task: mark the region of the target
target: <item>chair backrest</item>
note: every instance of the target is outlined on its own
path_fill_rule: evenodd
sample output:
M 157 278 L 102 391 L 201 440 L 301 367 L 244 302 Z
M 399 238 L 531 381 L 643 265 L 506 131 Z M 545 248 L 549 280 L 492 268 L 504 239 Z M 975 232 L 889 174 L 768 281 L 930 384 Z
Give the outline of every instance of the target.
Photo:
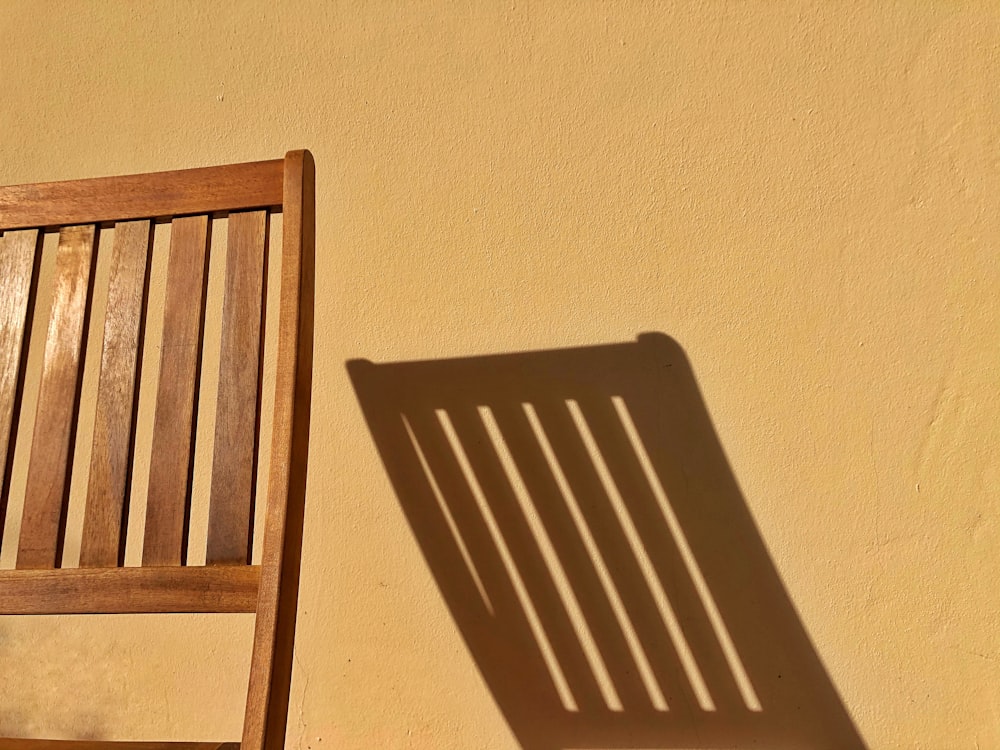
M 0 614 L 253 612 L 256 622 L 242 746 L 245 750 L 271 750 L 284 744 L 299 569 L 308 444 L 312 361 L 314 265 L 314 164 L 308 151 L 297 151 L 271 161 L 150 174 L 0 188 L 0 544 L 8 511 L 17 439 L 32 441 L 19 454 L 28 456 L 15 569 L 0 570 Z M 205 565 L 186 564 L 212 221 L 228 220 L 218 383 Z M 153 425 L 140 566 L 125 566 L 143 348 L 154 232 L 169 223 L 170 236 Z M 270 216 L 281 212 L 280 282 L 274 378 L 274 411 L 261 563 L 251 564 L 261 415 L 267 283 Z M 92 443 L 78 568 L 61 567 L 87 349 L 101 345 Z M 102 342 L 87 341 L 99 253 L 111 253 Z M 35 300 L 51 292 L 51 302 L 42 356 L 28 357 Z M 26 382 L 38 383 L 33 429 L 19 429 Z M 53 269 L 40 297 L 40 267 Z M 113 242 L 106 248 L 99 237 L 113 227 Z M 44 242 L 44 235 L 58 232 L 58 244 Z

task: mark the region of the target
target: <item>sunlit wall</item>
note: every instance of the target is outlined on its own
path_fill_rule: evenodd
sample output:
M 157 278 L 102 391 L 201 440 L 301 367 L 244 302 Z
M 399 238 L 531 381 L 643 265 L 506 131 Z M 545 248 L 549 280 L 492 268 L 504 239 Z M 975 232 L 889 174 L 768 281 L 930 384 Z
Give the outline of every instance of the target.
M 640 333 L 666 334 L 682 349 L 759 548 L 766 553 L 839 705 L 868 748 L 1000 748 L 1000 499 L 1000 93 L 1000 9 L 988 2 L 743 3 L 505 2 L 51 2 L 7 0 L 0 8 L 0 185 L 278 158 L 288 149 L 309 147 L 317 162 L 317 336 L 308 508 L 289 736 L 291 748 L 518 748 L 520 742 L 444 597 L 377 449 L 344 362 L 433 360 L 634 342 Z M 252 625 L 245 617 L 90 620 L 15 618 L 0 624 L 0 733 L 63 737 L 238 739 Z M 210 463 L 201 460 L 194 484 L 206 488 Z

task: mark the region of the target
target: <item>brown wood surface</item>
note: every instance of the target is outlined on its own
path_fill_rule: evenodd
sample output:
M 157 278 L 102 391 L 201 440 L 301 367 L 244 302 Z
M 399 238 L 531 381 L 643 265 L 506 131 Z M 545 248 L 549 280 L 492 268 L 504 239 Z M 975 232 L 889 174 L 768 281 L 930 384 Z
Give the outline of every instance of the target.
M 103 614 L 177 612 L 185 613 L 253 612 L 256 606 L 260 571 L 258 566 L 171 566 L 165 567 L 80 568 L 39 570 L 0 570 L 0 614 Z
M 286 154 L 278 343 L 272 447 L 262 564 L 262 573 L 242 747 L 246 750 L 278 750 L 283 747 L 286 728 L 297 600 L 308 455 L 313 343 L 315 199 L 313 158 L 306 150 Z
M 0 572 L 0 614 L 186 612 L 257 612 L 242 748 L 249 750 L 278 750 L 283 747 L 287 720 L 307 474 L 312 369 L 314 285 L 314 167 L 310 153 L 300 150 L 279 161 L 171 173 L 0 189 L 0 228 L 93 222 L 95 226 L 62 228 L 56 267 L 56 288 L 43 364 L 17 570 Z M 280 207 L 284 210 L 274 428 L 261 566 L 231 565 L 184 566 L 201 353 L 210 219 L 212 213 Z M 84 522 L 86 535 L 81 554 L 81 569 L 53 569 L 58 564 L 79 394 L 81 352 L 85 344 L 96 224 L 133 219 L 158 219 L 184 213 L 200 214 L 173 220 L 155 415 L 142 567 L 100 567 L 119 563 L 134 427 L 136 374 L 141 356 L 142 303 L 148 258 L 114 258 L 104 345 L 122 355 L 113 365 L 102 356 L 92 476 Z M 259 215 L 233 216 L 224 313 L 218 436 L 220 448 L 214 464 L 208 559 L 214 562 L 246 562 L 250 543 L 255 444 L 260 398 L 260 346 L 266 245 Z M 0 750 L 239 750 L 240 743 L 165 743 L 0 739 Z M 142 244 L 129 227 L 121 232 L 122 254 Z M 0 312 L 16 321 L 20 303 L 0 297 Z M 0 339 L 20 363 L 26 343 Z M 247 483 L 246 445 L 250 444 L 249 491 L 222 492 Z M 15 364 L 13 404 L 16 408 L 22 375 Z M 227 533 L 234 518 L 245 528 L 236 537 Z M 230 456 L 221 446 L 236 447 Z
M 282 160 L 273 160 L 243 164 L 137 175 L 0 187 L 0 229 L 27 227 L 53 227 L 72 224 L 147 219 L 280 206 L 282 199 Z
M 258 428 L 259 384 L 261 361 L 262 294 L 268 227 L 267 212 L 230 213 L 228 225 L 228 244 L 223 308 L 219 387 L 216 416 L 206 562 L 213 564 L 245 564 L 250 562 Z
M 146 565 L 180 565 L 184 560 L 186 553 L 190 485 L 202 342 L 204 301 L 209 237 L 209 220 L 205 215 L 178 219 L 173 221 L 168 265 L 158 389 L 154 420 L 142 563 Z
M 25 230 L 18 232 L 7 232 L 0 240 L 0 540 L 3 534 L 17 426 L 23 388 L 23 375 L 30 330 L 29 314 L 32 307 L 34 270 L 38 256 L 39 230 Z
M 240 750 L 240 743 L 198 742 L 123 742 L 92 740 L 43 740 L 8 738 L 0 738 L 0 750 Z
M 60 232 L 55 271 L 55 285 L 44 354 L 32 445 L 28 468 L 24 505 L 16 566 L 20 568 L 51 568 L 59 566 L 75 436 L 81 369 L 81 355 L 85 343 L 96 233 L 95 226 L 64 227 Z
M 135 380 L 138 371 L 147 262 L 151 246 L 150 221 L 135 221 L 116 224 L 106 312 L 100 375 L 98 385 L 93 444 L 79 565 L 86 567 L 107 567 L 121 564 L 124 550 L 124 529 L 130 487 L 136 399 Z

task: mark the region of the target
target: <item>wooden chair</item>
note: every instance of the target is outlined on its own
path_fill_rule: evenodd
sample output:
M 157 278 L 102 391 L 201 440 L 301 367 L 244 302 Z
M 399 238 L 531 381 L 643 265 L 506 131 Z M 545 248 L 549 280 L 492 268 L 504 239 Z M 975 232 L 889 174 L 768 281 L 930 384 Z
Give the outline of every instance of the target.
M 171 172 L 0 188 L 0 539 L 8 509 L 14 452 L 26 379 L 37 378 L 38 398 L 27 470 L 15 569 L 0 570 L 0 614 L 175 613 L 242 612 L 257 615 L 242 743 L 162 743 L 0 739 L 3 750 L 207 750 L 212 747 L 275 750 L 284 746 L 299 572 L 310 415 L 314 278 L 314 164 L 308 151 L 295 151 L 278 160 Z M 219 380 L 205 565 L 186 565 L 209 244 L 212 220 L 226 217 L 228 229 Z M 149 272 L 155 227 L 171 224 L 162 335 L 141 566 L 124 566 Z M 100 358 L 94 434 L 78 568 L 61 568 L 97 254 L 111 253 L 107 311 Z M 283 213 L 272 443 L 261 565 L 251 564 L 262 383 L 269 215 Z M 45 234 L 58 232 L 51 309 L 39 373 L 26 374 L 31 325 Z M 113 226 L 113 245 L 98 243 L 101 233 Z

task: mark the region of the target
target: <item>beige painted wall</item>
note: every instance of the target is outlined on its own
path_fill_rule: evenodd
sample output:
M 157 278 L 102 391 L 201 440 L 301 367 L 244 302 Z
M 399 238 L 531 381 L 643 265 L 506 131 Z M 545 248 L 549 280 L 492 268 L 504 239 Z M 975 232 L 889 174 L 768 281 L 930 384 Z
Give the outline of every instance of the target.
M 0 185 L 279 157 L 289 148 L 309 147 L 317 161 L 317 364 L 304 571 L 289 737 L 291 748 L 509 748 L 518 747 L 455 627 L 385 476 L 343 365 L 351 357 L 398 361 L 624 342 L 644 331 L 665 332 L 684 347 L 743 495 L 825 669 L 869 748 L 1000 748 L 1000 611 L 995 582 L 1000 572 L 1000 304 L 1000 98 L 1000 14 L 992 2 L 798 3 L 354 2 L 52 2 L 5 0 L 0 11 Z M 0 626 L 0 730 L 58 736 L 235 737 L 239 732 L 250 622 L 219 618 L 134 619 L 108 637 L 108 621 L 15 620 Z

